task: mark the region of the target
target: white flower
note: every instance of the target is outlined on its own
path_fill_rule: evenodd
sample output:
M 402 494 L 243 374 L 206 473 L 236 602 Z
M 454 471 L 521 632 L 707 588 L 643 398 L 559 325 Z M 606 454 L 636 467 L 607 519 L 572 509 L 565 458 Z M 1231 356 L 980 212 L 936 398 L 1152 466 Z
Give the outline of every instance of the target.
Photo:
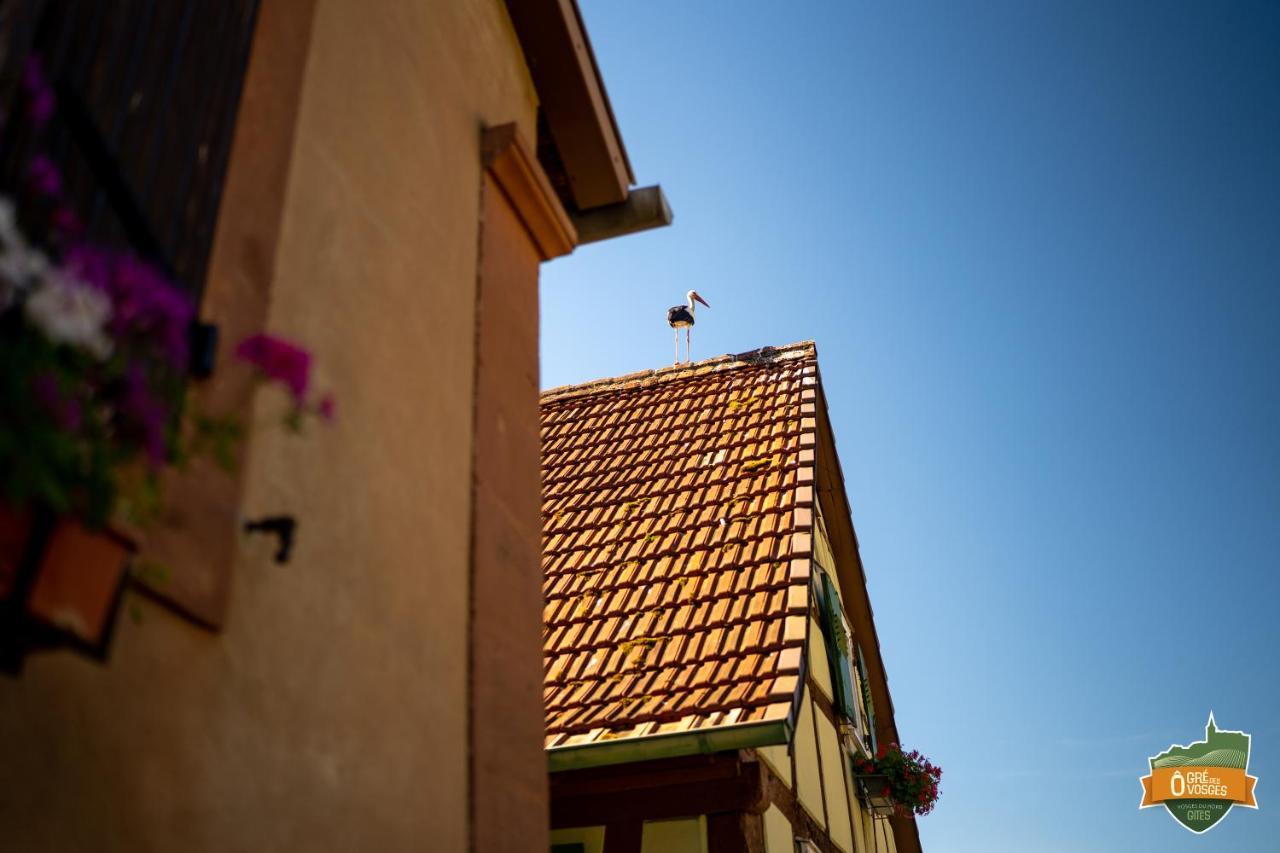
M 17 227 L 12 202 L 6 197 L 0 196 L 0 311 L 8 310 L 22 292 L 30 288 L 35 281 L 45 274 L 49 267 L 48 260 L 43 253 L 29 245 Z
M 110 355 L 112 343 L 105 329 L 111 315 L 111 305 L 108 297 L 103 293 L 54 269 L 43 277 L 25 302 L 25 309 L 28 320 L 45 334 L 53 342 L 82 348 L 102 361 Z
M 9 293 L 10 299 L 14 295 L 29 288 L 32 283 L 44 275 L 49 269 L 48 259 L 38 250 L 31 248 L 24 243 L 0 247 L 0 283 L 0 288 L 5 288 Z M 0 300 L 0 310 L 8 306 L 8 301 Z
M 0 196 L 0 242 L 9 245 L 18 234 L 16 226 L 16 219 L 15 210 L 12 200 L 6 196 Z

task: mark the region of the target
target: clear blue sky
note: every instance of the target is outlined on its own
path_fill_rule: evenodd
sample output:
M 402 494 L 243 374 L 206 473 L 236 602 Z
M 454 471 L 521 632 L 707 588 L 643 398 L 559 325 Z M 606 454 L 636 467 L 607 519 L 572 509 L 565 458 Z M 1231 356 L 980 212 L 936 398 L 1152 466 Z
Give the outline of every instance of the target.
M 662 182 L 677 214 L 673 228 L 585 248 L 543 269 L 543 385 L 550 386 L 663 365 L 672 359 L 665 309 L 694 287 L 709 299 L 693 335 L 695 358 L 815 338 L 903 739 L 945 766 L 942 802 L 920 825 L 927 851 L 1280 851 L 1280 180 L 1280 3 L 1168 3 L 617 3 L 583 0 L 583 10 L 640 183 Z M 1260 811 L 1238 809 L 1205 837 L 1191 836 L 1161 810 L 1137 810 L 1147 755 L 1200 737 L 1210 708 L 1222 727 L 1252 732 Z

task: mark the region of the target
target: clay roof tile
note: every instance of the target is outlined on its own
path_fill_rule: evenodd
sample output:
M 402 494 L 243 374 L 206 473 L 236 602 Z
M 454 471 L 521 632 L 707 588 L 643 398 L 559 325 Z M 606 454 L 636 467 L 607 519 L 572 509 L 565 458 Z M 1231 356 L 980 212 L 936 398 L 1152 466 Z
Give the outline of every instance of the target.
M 542 395 L 545 695 L 548 748 L 786 717 L 795 688 L 806 617 L 797 615 L 806 599 L 812 523 L 816 353 L 810 342 L 549 390 Z

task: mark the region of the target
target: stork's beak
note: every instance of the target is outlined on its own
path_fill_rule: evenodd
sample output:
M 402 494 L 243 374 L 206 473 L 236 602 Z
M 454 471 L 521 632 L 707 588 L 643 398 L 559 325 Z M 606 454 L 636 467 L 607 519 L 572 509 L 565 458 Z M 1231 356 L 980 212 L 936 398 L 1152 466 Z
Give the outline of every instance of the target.
M 710 307 L 708 303 L 695 291 L 692 295 L 693 299 L 707 307 Z

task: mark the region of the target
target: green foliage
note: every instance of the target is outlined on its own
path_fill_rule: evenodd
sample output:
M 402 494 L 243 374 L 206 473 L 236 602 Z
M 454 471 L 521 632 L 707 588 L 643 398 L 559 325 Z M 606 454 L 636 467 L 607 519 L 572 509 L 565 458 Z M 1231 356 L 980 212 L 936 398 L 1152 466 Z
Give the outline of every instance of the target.
M 186 449 L 187 457 L 205 455 L 213 459 L 220 469 L 229 472 L 234 470 L 236 462 L 236 452 L 245 436 L 245 427 L 238 419 L 227 417 L 220 418 L 198 413 L 191 416 L 191 438 Z
M 153 472 L 146 473 L 123 485 L 117 494 L 116 509 L 125 520 L 133 525 L 144 526 L 158 518 L 162 509 L 162 490 L 159 477 Z
M 8 503 L 21 506 L 40 502 L 59 512 L 78 510 L 90 525 L 104 524 L 114 502 L 121 452 L 111 441 L 110 412 L 81 397 L 82 375 L 101 383 L 112 380 L 112 363 L 97 365 L 85 353 L 54 343 L 25 329 L 15 311 L 0 316 L 0 470 L 5 471 L 3 497 Z M 76 413 L 75 430 L 67 429 L 32 386 L 35 377 L 42 377 Z

